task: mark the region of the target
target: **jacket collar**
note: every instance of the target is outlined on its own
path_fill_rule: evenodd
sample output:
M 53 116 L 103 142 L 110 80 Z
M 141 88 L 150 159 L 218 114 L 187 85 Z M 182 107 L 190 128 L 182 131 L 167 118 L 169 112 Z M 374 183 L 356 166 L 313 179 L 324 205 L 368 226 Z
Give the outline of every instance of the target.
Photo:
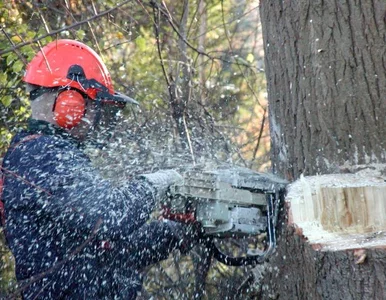
M 27 130 L 29 134 L 35 134 L 50 135 L 60 137 L 64 139 L 68 140 L 74 143 L 79 144 L 79 141 L 78 141 L 69 133 L 65 130 L 61 128 L 60 127 L 50 123 L 42 120 L 32 119 L 32 118 L 28 120 Z

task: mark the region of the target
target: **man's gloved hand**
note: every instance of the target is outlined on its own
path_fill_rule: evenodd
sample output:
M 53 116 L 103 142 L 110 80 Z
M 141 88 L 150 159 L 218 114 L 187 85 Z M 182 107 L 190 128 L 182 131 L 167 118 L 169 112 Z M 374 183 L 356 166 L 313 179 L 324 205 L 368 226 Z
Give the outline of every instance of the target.
M 156 190 L 157 192 L 157 196 L 161 199 L 165 197 L 169 187 L 172 185 L 177 184 L 182 184 L 183 182 L 183 178 L 179 173 L 174 170 L 161 170 L 154 173 L 144 174 L 142 174 L 138 177 L 143 178 L 149 182 Z

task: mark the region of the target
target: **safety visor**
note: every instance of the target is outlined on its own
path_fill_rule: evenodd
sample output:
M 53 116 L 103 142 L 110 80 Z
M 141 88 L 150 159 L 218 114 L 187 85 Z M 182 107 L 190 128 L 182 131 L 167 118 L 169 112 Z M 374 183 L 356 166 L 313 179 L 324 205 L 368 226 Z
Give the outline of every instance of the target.
M 94 79 L 87 79 L 84 71 L 82 67 L 78 65 L 73 65 L 68 69 L 67 79 L 71 80 L 72 83 L 78 84 L 80 89 L 90 96 L 90 89 L 92 94 L 91 98 L 98 102 L 99 101 L 106 104 L 111 104 L 121 106 L 125 106 L 127 103 L 139 105 L 137 101 L 128 96 L 121 93 L 115 92 L 112 94 L 106 86 Z
M 101 101 L 105 104 L 110 104 L 116 106 L 124 106 L 128 103 L 130 104 L 134 104 L 139 106 L 139 103 L 135 100 L 132 98 L 128 96 L 118 92 L 114 92 L 112 100 L 108 99 L 101 99 Z
M 66 77 L 69 82 L 66 86 L 56 87 L 40 87 L 30 92 L 30 101 L 34 100 L 43 94 L 47 92 L 54 91 L 58 89 L 64 89 L 73 88 L 78 90 L 83 93 L 90 98 L 99 103 L 121 107 L 124 107 L 127 103 L 131 104 L 140 105 L 137 101 L 130 97 L 121 93 L 117 92 L 111 93 L 109 89 L 106 86 L 94 79 L 87 79 L 84 71 L 82 67 L 78 65 L 72 65 L 69 69 Z

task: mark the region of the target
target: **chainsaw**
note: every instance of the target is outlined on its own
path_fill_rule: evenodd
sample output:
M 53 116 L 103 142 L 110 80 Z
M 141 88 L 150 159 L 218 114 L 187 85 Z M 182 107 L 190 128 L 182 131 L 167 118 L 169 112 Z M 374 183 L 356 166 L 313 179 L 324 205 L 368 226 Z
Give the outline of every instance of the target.
M 178 185 L 173 185 L 170 190 L 170 195 L 172 199 L 164 209 L 163 216 L 171 220 L 188 223 L 198 222 L 201 226 L 213 252 L 213 256 L 219 261 L 227 265 L 235 266 L 248 265 L 263 263 L 273 251 L 276 245 L 276 235 L 275 230 L 281 201 L 282 202 L 287 182 L 271 174 L 255 172 L 246 168 L 234 167 L 218 167 L 214 169 L 202 170 L 189 170 L 183 174 L 184 182 Z M 229 238 L 241 238 L 260 235 L 266 233 L 266 241 L 263 251 L 248 251 L 246 256 L 234 257 L 224 254 L 215 246 L 212 238 L 224 239 Z

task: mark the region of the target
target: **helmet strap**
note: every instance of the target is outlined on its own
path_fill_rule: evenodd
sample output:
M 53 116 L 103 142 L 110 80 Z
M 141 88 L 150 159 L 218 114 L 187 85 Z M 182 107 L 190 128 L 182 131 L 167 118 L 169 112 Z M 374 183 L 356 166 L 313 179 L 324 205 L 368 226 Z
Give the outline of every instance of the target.
M 96 108 L 96 114 L 94 118 L 94 123 L 93 125 L 94 129 L 96 128 L 99 123 L 101 119 L 102 111 L 102 102 L 100 98 L 98 96 L 95 100 Z

